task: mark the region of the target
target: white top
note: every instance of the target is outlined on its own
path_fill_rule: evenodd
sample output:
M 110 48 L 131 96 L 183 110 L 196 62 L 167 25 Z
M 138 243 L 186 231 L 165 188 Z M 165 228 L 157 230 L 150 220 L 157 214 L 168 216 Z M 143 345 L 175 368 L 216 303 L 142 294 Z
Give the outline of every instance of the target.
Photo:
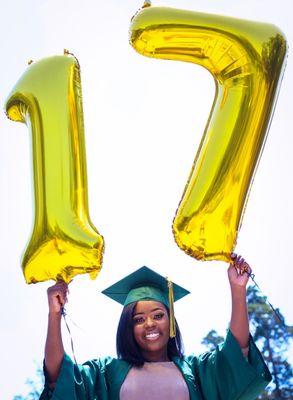
M 121 387 L 120 392 L 120 400 L 171 400 L 169 399 L 178 400 L 189 400 L 189 393 L 187 385 L 180 371 L 173 362 L 145 362 L 143 367 L 132 367 Z

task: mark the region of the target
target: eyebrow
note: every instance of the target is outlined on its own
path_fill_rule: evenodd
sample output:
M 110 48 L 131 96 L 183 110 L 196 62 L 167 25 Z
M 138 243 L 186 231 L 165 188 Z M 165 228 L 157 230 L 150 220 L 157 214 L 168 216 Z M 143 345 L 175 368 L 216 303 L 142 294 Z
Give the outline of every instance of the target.
M 153 312 L 159 310 L 163 312 L 165 311 L 161 308 L 158 307 L 154 309 L 149 312 Z M 146 313 L 140 312 L 140 313 L 136 313 L 132 316 L 134 317 L 138 315 L 142 315 Z

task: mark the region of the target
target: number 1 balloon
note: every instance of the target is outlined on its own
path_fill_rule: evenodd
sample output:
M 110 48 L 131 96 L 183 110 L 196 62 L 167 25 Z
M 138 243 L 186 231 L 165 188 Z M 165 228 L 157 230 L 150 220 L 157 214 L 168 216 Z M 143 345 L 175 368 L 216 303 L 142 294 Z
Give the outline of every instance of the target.
M 88 210 L 86 164 L 81 86 L 79 65 L 76 59 L 68 55 L 51 57 L 30 65 L 13 89 L 7 100 L 6 109 L 8 117 L 12 120 L 26 123 L 30 130 L 32 136 L 35 206 L 35 220 L 32 235 L 24 255 L 22 263 L 25 278 L 27 283 L 34 283 L 51 279 L 69 282 L 76 274 L 89 273 L 92 278 L 96 277 L 101 267 L 103 248 L 103 239 L 90 221 Z
M 157 7 L 147 7 L 138 12 L 132 20 L 130 30 L 130 41 L 135 50 L 145 56 L 157 58 L 190 62 L 201 65 L 211 73 L 214 79 L 216 88 L 214 102 L 197 155 L 173 223 L 173 230 L 176 241 L 180 248 L 193 257 L 203 260 L 219 260 L 230 261 L 230 255 L 234 248 L 250 186 L 261 153 L 272 116 L 280 82 L 282 77 L 287 46 L 283 34 L 273 25 L 176 9 Z

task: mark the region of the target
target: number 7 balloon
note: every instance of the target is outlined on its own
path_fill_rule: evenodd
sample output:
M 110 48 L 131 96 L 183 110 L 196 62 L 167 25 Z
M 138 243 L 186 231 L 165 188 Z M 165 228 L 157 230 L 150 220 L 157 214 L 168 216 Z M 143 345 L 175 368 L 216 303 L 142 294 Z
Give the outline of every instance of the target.
M 145 56 L 157 58 L 190 62 L 201 65 L 211 73 L 214 79 L 216 88 L 214 101 L 204 134 L 173 223 L 173 229 L 175 240 L 181 249 L 197 259 L 230 261 L 230 255 L 236 244 L 236 240 L 249 190 L 267 134 L 284 68 L 284 63 L 287 47 L 283 34 L 273 25 L 176 9 L 159 7 L 147 7 L 138 12 L 132 20 L 130 28 L 130 42 L 136 51 Z
M 27 283 L 34 283 L 51 279 L 64 281 L 68 283 L 76 274 L 89 273 L 94 280 L 100 270 L 103 250 L 103 238 L 99 234 L 90 220 L 88 210 L 86 164 L 81 87 L 79 64 L 75 58 L 68 55 L 47 58 L 31 64 L 16 84 L 8 98 L 6 105 L 6 113 L 11 120 L 26 123 L 31 132 L 32 140 L 34 173 L 35 219 L 32 235 L 24 255 L 22 263 L 25 278 Z

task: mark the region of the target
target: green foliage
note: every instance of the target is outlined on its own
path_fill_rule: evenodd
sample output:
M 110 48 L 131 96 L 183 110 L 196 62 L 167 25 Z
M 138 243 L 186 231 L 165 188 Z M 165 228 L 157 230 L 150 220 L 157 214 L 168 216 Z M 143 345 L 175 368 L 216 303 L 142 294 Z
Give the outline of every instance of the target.
M 293 399 L 293 376 L 292 365 L 288 362 L 287 357 L 290 346 L 292 344 L 293 332 L 293 326 L 286 325 L 285 319 L 278 308 L 275 314 L 266 301 L 266 298 L 260 294 L 256 287 L 252 286 L 248 288 L 247 296 L 248 300 L 248 309 L 250 320 L 252 335 L 265 360 L 273 377 L 273 381 L 259 399 L 264 400 L 279 399 Z
M 251 331 L 253 338 L 261 352 L 265 361 L 268 366 L 273 378 L 272 382 L 258 398 L 258 400 L 274 400 L 293 399 L 293 380 L 292 365 L 287 361 L 287 356 L 293 337 L 293 326 L 286 325 L 284 316 L 281 314 L 280 310 L 276 309 L 277 316 L 273 311 L 267 302 L 265 297 L 261 295 L 255 286 L 249 286 L 247 292 L 248 308 Z M 210 352 L 224 339 L 215 330 L 211 330 L 202 341 Z
M 224 338 L 221 336 L 213 329 L 208 333 L 206 337 L 203 338 L 201 343 L 206 346 L 209 351 L 213 351 L 216 347 L 216 346 L 224 341 Z
M 25 382 L 28 387 L 29 392 L 25 395 L 17 395 L 13 397 L 13 400 L 39 400 L 44 383 L 44 380 L 43 373 L 42 369 L 38 367 L 36 372 L 37 378 L 36 376 L 36 380 L 29 379 Z

